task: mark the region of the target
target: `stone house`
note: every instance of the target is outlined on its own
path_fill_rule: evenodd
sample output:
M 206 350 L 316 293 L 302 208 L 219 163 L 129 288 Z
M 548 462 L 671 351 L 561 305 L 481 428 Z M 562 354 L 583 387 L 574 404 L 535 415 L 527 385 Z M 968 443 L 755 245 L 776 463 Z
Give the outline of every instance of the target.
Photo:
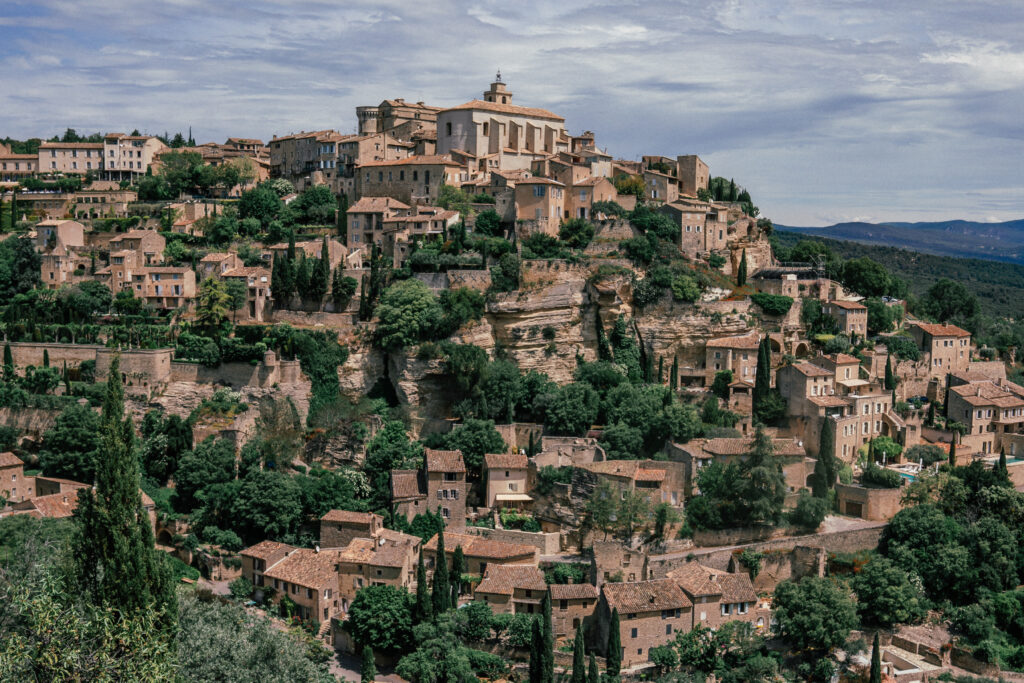
M 571 638 L 584 623 L 593 616 L 598 600 L 598 590 L 592 583 L 579 583 L 577 584 L 550 584 L 548 588 L 552 606 L 552 627 L 555 638 L 567 637 Z
M 537 567 L 530 565 L 512 565 L 490 564 L 485 569 L 482 580 L 475 588 L 473 594 L 474 601 L 487 603 L 494 613 L 532 614 L 540 613 L 542 598 L 548 588 L 543 573 Z
M 907 327 L 922 352 L 927 355 L 931 377 L 943 380 L 948 373 L 964 372 L 970 370 L 971 336 L 969 332 L 951 324 L 935 324 L 920 322 L 914 322 Z
M 887 521 L 903 508 L 902 501 L 903 490 L 899 488 L 886 488 L 868 487 L 858 484 L 852 484 L 848 485 L 836 482 L 835 488 L 839 513 L 872 521 Z
M 620 491 L 634 491 L 647 495 L 652 507 L 664 502 L 674 507 L 681 507 L 683 503 L 682 492 L 685 483 L 683 467 L 678 463 L 650 460 L 612 460 L 580 464 L 578 469 L 588 472 L 598 479 L 608 480 Z M 577 499 L 582 499 L 591 495 L 581 477 L 574 477 L 572 496 Z
M 168 150 L 168 146 L 154 136 L 141 135 L 137 136 L 111 133 L 105 136 L 103 143 L 103 155 L 102 166 L 104 180 L 134 180 L 145 174 L 158 155 Z
M 338 591 L 341 602 L 340 610 L 344 613 L 361 588 L 371 585 L 387 585 L 411 591 L 415 583 L 415 575 L 421 544 L 419 537 L 379 527 L 371 537 L 354 537 L 341 551 L 336 551 Z
M 2 452 L 0 456 L 0 497 L 10 503 L 23 501 L 32 498 L 35 494 L 31 479 L 24 476 L 24 466 L 22 460 L 10 452 Z
M 211 277 L 219 277 L 229 270 L 232 270 L 242 265 L 242 261 L 235 252 L 213 252 L 203 256 L 199 263 L 198 275 L 201 280 Z
M 593 205 L 598 202 L 609 201 L 615 201 L 617 197 L 617 191 L 613 183 L 605 177 L 591 176 L 574 182 L 567 188 L 564 209 L 565 218 L 578 218 L 592 220 L 594 219 Z
M 678 189 L 678 182 L 675 177 L 658 171 L 648 169 L 643 172 L 643 177 L 645 188 L 645 197 L 648 202 L 655 203 L 670 203 L 678 199 L 679 194 Z
M 62 245 L 66 247 L 83 247 L 85 243 L 85 228 L 83 224 L 75 220 L 47 219 L 37 224 L 34 231 L 35 235 L 34 242 L 37 250 L 43 250 L 52 245 Z
M 411 157 L 387 161 L 376 161 L 363 164 L 356 168 L 355 193 L 358 197 L 390 197 L 406 204 L 435 204 L 442 185 L 459 185 L 461 181 L 468 179 L 464 167 L 447 155 L 440 155 Z
M 504 454 L 484 454 L 484 478 L 486 482 L 486 506 L 490 508 L 499 507 L 520 507 L 533 501 L 528 494 L 528 472 L 529 460 L 525 454 L 502 453 Z
M 710 173 L 708 165 L 696 155 L 681 155 L 676 158 L 677 176 L 679 183 L 679 190 L 681 194 L 696 198 L 699 189 L 709 189 Z
M 517 221 L 529 221 L 534 230 L 553 236 L 557 236 L 565 208 L 565 184 L 547 178 L 533 177 L 517 181 L 515 188 L 515 213 Z
M 320 526 L 319 545 L 323 548 L 342 548 L 348 545 L 354 538 L 373 538 L 384 526 L 382 516 L 373 513 L 357 512 L 342 510 L 330 510 L 320 518 Z
M 851 301 L 834 300 L 824 303 L 822 307 L 822 312 L 831 317 L 838 323 L 840 333 L 850 336 L 855 334 L 863 338 L 867 333 L 867 308 L 862 304 Z
M 273 565 L 269 565 L 263 573 L 264 582 L 275 589 L 281 597 L 287 596 L 296 606 L 296 615 L 303 620 L 326 624 L 340 608 L 338 592 L 337 554 L 333 552 L 321 552 L 317 549 L 296 548 Z
M 706 385 L 710 386 L 713 382 L 717 372 L 725 370 L 732 370 L 734 380 L 753 382 L 755 377 L 760 336 L 757 331 L 743 335 L 714 339 L 707 341 L 705 353 Z
M 130 231 L 117 236 L 110 240 L 109 247 L 112 256 L 114 252 L 132 251 L 138 255 L 138 264 L 142 266 L 151 266 L 163 263 L 163 254 L 166 244 L 166 239 L 155 230 L 130 230 Z
M 196 294 L 196 286 L 195 273 L 191 268 L 185 267 L 154 266 L 144 267 L 132 272 L 131 285 L 136 298 L 140 298 L 156 308 L 171 309 L 186 307 L 193 302 Z
M 949 419 L 961 422 L 969 428 L 960 441 L 982 455 L 997 453 L 1004 448 L 1007 435 L 1024 434 L 1024 387 L 1008 381 L 985 379 L 962 384 L 953 384 L 961 380 L 951 377 L 951 385 L 947 395 L 947 414 Z
M 77 218 L 90 219 L 112 217 L 127 217 L 128 204 L 137 201 L 138 196 L 136 191 L 127 189 L 95 189 L 95 182 L 93 187 L 75 192 L 74 197 L 73 215 Z
M 395 267 L 401 267 L 412 250 L 412 243 L 418 241 L 426 241 L 438 238 L 444 240 L 449 228 L 458 225 L 461 213 L 428 206 L 419 206 L 413 215 L 386 217 L 383 222 L 382 254 L 390 259 Z
M 7 182 L 17 182 L 24 178 L 34 175 L 38 169 L 38 154 L 15 154 L 10 152 L 8 148 L 3 148 L 0 152 L 0 181 Z
M 673 579 L 659 579 L 646 581 L 619 583 L 605 583 L 601 589 L 601 595 L 597 609 L 598 643 L 607 643 L 613 610 L 618 610 L 622 648 L 621 655 L 622 668 L 628 668 L 648 662 L 651 648 L 662 646 L 673 641 L 678 633 L 688 632 L 692 627 L 693 619 L 692 615 L 693 603 Z
M 241 551 L 240 555 L 242 563 L 242 575 L 250 581 L 257 589 L 266 586 L 273 586 L 272 582 L 268 582 L 264 576 L 267 569 L 275 565 L 295 549 L 291 545 L 265 540 Z
M 599 540 L 595 539 L 592 544 L 593 560 L 591 570 L 590 582 L 599 588 L 606 582 L 627 582 L 644 581 L 650 577 L 648 569 L 648 557 L 642 549 L 632 549 L 617 541 Z
M 758 609 L 758 596 L 748 574 L 726 572 L 701 565 L 695 561 L 691 561 L 678 568 L 667 572 L 666 577 L 676 582 L 693 603 L 691 629 L 701 625 L 714 630 L 727 621 L 745 621 L 763 630 L 770 625 L 770 616 Z
M 384 221 L 394 217 L 411 215 L 411 206 L 390 197 L 363 196 L 347 210 L 348 220 L 348 249 L 353 250 L 366 248 L 365 259 L 369 259 L 369 249 L 374 244 L 382 245 L 384 230 Z
M 300 188 L 316 170 L 321 152 L 321 140 L 338 134 L 331 130 L 321 130 L 288 135 L 279 137 L 275 136 L 265 145 L 269 151 L 270 167 L 271 178 L 283 178 Z
M 466 573 L 482 576 L 488 567 L 493 564 L 526 565 L 536 566 L 539 552 L 536 546 L 511 543 L 489 539 L 485 537 L 458 533 L 450 533 L 445 531 L 445 551 L 447 562 L 450 568 L 452 555 L 457 547 L 461 546 L 466 563 Z M 423 549 L 426 567 L 431 570 L 436 566 L 438 541 L 437 534 L 424 544 Z
M 261 267 L 237 267 L 220 274 L 225 281 L 239 281 L 246 287 L 246 300 L 242 308 L 244 318 L 249 321 L 256 322 L 264 322 L 267 310 L 272 300 L 271 285 L 271 270 Z
M 392 502 L 398 514 L 403 514 L 410 522 L 417 513 L 438 511 L 445 521 L 446 527 L 457 532 L 465 528 L 466 495 L 467 491 L 465 462 L 460 450 L 450 451 L 429 449 L 425 451 L 424 467 L 421 471 L 411 470 L 392 470 L 391 478 Z
M 104 143 L 77 142 L 73 143 L 59 142 L 42 142 L 39 147 L 38 156 L 38 167 L 40 173 L 53 174 L 85 174 L 91 172 L 98 172 L 104 168 Z

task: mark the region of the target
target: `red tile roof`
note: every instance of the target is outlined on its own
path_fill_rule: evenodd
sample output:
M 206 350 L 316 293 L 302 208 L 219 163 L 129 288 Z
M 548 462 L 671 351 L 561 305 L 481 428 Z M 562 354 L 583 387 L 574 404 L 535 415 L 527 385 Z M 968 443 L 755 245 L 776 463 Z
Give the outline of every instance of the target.
M 478 111 L 486 111 L 514 116 L 548 119 L 558 121 L 564 121 L 564 118 L 544 109 L 488 102 L 475 99 L 461 105 L 442 110 L 442 112 L 463 110 Z
M 358 512 L 334 509 L 327 512 L 320 519 L 327 522 L 354 523 L 370 525 L 373 519 L 376 515 L 366 512 Z
M 916 326 L 929 335 L 935 337 L 971 337 L 970 332 L 962 329 L 954 325 L 948 324 L 936 324 L 917 322 Z
M 707 341 L 706 347 L 711 348 L 723 348 L 756 349 L 760 343 L 760 339 L 757 333 L 716 339 Z
M 548 588 L 552 600 L 589 599 L 597 600 L 598 592 L 595 586 L 589 583 L 580 583 L 578 584 L 551 584 Z
M 417 470 L 392 470 L 391 475 L 391 486 L 392 498 L 395 500 L 403 500 L 419 498 L 425 498 L 426 492 L 420 488 L 419 473 Z
M 482 580 L 474 592 L 508 595 L 512 595 L 515 589 L 545 591 L 547 587 L 543 573 L 538 568 L 531 565 L 504 565 L 492 564 L 487 566 Z
M 826 303 L 827 306 L 832 305 L 847 310 L 866 310 L 866 306 L 857 302 L 849 301 L 834 300 Z
M 527 469 L 529 461 L 527 456 L 523 454 L 507 453 L 496 454 L 484 454 L 484 461 L 486 469 Z
M 446 532 L 445 537 L 446 554 L 451 554 L 458 545 L 462 547 L 464 555 L 498 561 L 536 556 L 537 550 L 535 546 L 510 543 L 488 539 L 481 536 Z M 424 550 L 437 552 L 437 535 L 435 535 L 423 546 Z
M 11 452 L 0 453 L 0 467 L 15 467 L 24 465 L 23 461 Z
M 248 548 L 242 550 L 240 554 L 260 559 L 266 560 L 281 552 L 287 552 L 293 549 L 292 546 L 274 541 L 265 540 Z
M 834 372 L 809 362 L 801 362 L 793 365 L 792 367 L 803 375 L 810 377 L 818 377 L 833 376 Z
M 602 587 L 602 592 L 610 608 L 618 609 L 619 615 L 692 607 L 692 602 L 673 579 L 656 580 L 624 583 L 605 583 Z
M 298 548 L 279 562 L 268 569 L 264 573 L 267 577 L 284 581 L 305 587 L 317 589 L 337 583 L 337 574 L 334 568 L 337 558 L 337 552 L 318 552 L 314 550 L 305 548 Z
M 466 473 L 466 468 L 461 450 L 437 450 L 427 448 L 425 452 L 426 468 L 427 472 Z

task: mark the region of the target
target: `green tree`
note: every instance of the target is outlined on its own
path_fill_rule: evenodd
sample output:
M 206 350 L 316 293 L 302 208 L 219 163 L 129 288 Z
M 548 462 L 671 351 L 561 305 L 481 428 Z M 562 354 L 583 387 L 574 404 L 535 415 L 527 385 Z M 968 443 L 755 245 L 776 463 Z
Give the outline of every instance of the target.
M 552 435 L 563 435 L 580 436 L 598 419 L 599 399 L 597 393 L 589 385 L 576 382 L 565 385 L 559 388 L 544 405 L 546 415 L 545 424 Z
M 559 238 L 567 244 L 570 248 L 577 249 L 585 249 L 588 244 L 592 241 L 595 230 L 593 224 L 586 220 L 581 218 L 573 218 L 564 221 L 559 228 Z
M 839 463 L 835 455 L 834 438 L 834 425 L 827 417 L 823 423 L 820 436 L 818 455 L 815 465 L 812 486 L 813 495 L 818 498 L 826 498 L 829 490 L 833 488 L 838 471 Z
M 737 286 L 741 287 L 745 286 L 747 279 L 747 273 L 748 267 L 747 263 L 746 250 L 743 248 L 741 259 L 737 271 Z
M 841 280 L 844 285 L 856 292 L 866 297 L 879 297 L 888 294 L 892 285 L 890 277 L 884 266 L 868 257 L 847 260 L 843 265 L 841 271 Z
M 570 683 L 586 683 L 586 669 L 583 632 L 583 628 L 581 624 L 577 629 L 574 640 L 573 647 L 573 662 Z
M 385 291 L 377 308 L 376 312 L 380 320 L 376 332 L 376 339 L 381 348 L 387 351 L 394 351 L 431 338 L 438 322 L 442 317 L 443 312 L 435 296 L 423 283 L 415 279 L 398 281 Z
M 483 462 L 483 456 L 487 453 L 502 453 L 507 451 L 507 446 L 491 420 L 469 419 L 463 424 L 458 426 L 450 432 L 428 438 L 428 447 L 461 451 L 468 471 L 472 473 L 480 472 Z
M 452 599 L 451 603 L 452 607 L 457 608 L 458 604 L 458 598 L 461 593 L 462 576 L 466 573 L 467 567 L 463 552 L 461 545 L 457 545 L 453 553 L 452 564 L 452 569 L 450 575 L 452 590 Z
M 326 185 L 315 185 L 304 190 L 295 202 L 295 207 L 299 212 L 301 221 L 306 224 L 326 224 L 333 223 L 338 206 L 334 195 Z
M 755 372 L 755 381 L 752 393 L 752 408 L 755 419 L 758 414 L 771 390 L 771 353 L 769 340 L 766 335 L 759 343 L 758 354 Z
M 554 638 L 552 620 L 550 593 L 545 591 L 542 598 L 541 613 L 539 621 L 542 634 L 542 652 L 543 658 L 542 679 L 543 683 L 554 683 Z
M 729 386 L 733 380 L 733 374 L 731 370 L 724 370 L 716 372 L 710 391 L 724 401 L 728 400 L 729 392 Z
M 785 478 L 780 465 L 774 455 L 774 446 L 771 438 L 761 425 L 755 427 L 755 434 L 745 460 L 739 468 L 745 479 L 741 501 L 748 522 L 777 524 L 781 517 L 787 489 Z
M 225 280 L 225 290 L 228 296 L 228 308 L 233 314 L 235 322 L 237 320 L 237 311 L 245 307 L 248 300 L 248 285 L 243 281 L 236 278 Z
M 437 616 L 450 609 L 450 584 L 444 536 L 443 524 L 437 535 L 436 567 L 433 575 L 432 598 L 433 613 Z
M 362 653 L 361 670 L 361 683 L 372 683 L 376 678 L 377 672 L 374 657 L 373 649 L 368 644 L 363 647 Z
M 178 506 L 184 510 L 192 510 L 197 506 L 199 493 L 211 486 L 232 481 L 235 476 L 235 455 L 234 446 L 226 439 L 216 439 L 210 435 L 192 451 L 186 452 L 179 461 L 175 476 L 175 492 Z
M 475 231 L 482 235 L 490 237 L 500 237 L 505 233 L 501 226 L 501 219 L 498 213 L 492 209 L 488 209 L 476 215 L 475 224 Z
M 884 382 L 884 387 L 888 392 L 896 389 L 896 380 L 891 363 L 891 356 L 887 356 L 885 369 Z
M 239 215 L 242 219 L 253 218 L 259 220 L 265 231 L 271 222 L 278 218 L 284 207 L 278 194 L 269 187 L 262 185 L 260 187 L 254 188 L 243 193 L 239 202 Z
M 795 507 L 789 516 L 790 522 L 796 526 L 811 530 L 816 530 L 824 520 L 829 510 L 829 502 L 824 498 L 811 495 L 805 490 L 801 490 Z
M 529 683 L 544 683 L 544 675 L 543 670 L 545 658 L 543 652 L 543 635 L 539 620 L 535 618 L 531 620 L 531 632 L 529 656 L 528 669 L 528 679 Z
M 358 286 L 358 281 L 351 277 L 344 275 L 343 267 L 340 264 L 335 270 L 333 275 L 331 287 L 331 299 L 334 304 L 336 313 L 344 310 L 348 305 Z
M 600 676 L 595 655 L 591 653 L 588 660 L 587 683 L 600 683 Z
M 930 287 L 920 301 L 920 306 L 925 314 L 940 322 L 947 322 L 951 320 L 966 321 L 970 319 L 977 313 L 978 307 L 977 297 L 971 293 L 963 283 L 945 278 L 941 278 Z
M 925 615 L 927 602 L 919 587 L 912 581 L 909 574 L 886 557 L 874 557 L 852 578 L 851 585 L 857 596 L 857 607 L 862 620 L 866 623 L 887 628 L 897 624 L 908 624 L 918 622 Z
M 124 416 L 124 393 L 119 370 L 119 362 L 116 357 L 110 368 L 99 431 L 99 452 L 103 453 L 96 466 L 95 487 L 80 489 L 75 514 L 76 532 L 72 540 L 73 575 L 75 585 L 89 604 L 112 609 L 125 616 L 141 612 L 156 613 L 162 634 L 171 636 L 176 628 L 177 606 L 169 568 L 155 549 L 150 520 L 142 505 L 138 459 L 134 451 L 134 430 L 131 419 Z
M 606 651 L 606 672 L 608 676 L 617 677 L 620 672 L 622 657 L 622 649 L 620 627 L 620 619 L 617 608 L 613 608 L 612 614 L 609 626 L 609 636 Z
M 584 510 L 588 524 L 592 527 L 602 531 L 606 541 L 608 533 L 614 529 L 616 513 L 616 489 L 609 481 L 602 479 L 585 503 Z
M 94 477 L 97 451 L 99 447 L 100 417 L 88 406 L 74 404 L 64 409 L 57 417 L 52 427 L 44 433 L 40 457 L 40 466 L 46 476 L 63 478 L 86 483 L 93 483 Z
M 774 607 L 780 636 L 797 649 L 823 650 L 827 651 L 844 643 L 850 631 L 857 623 L 856 609 L 852 599 L 843 587 L 827 578 L 805 577 L 798 582 L 784 581 L 776 587 Z
M 879 633 L 876 631 L 873 638 L 872 653 L 869 679 L 869 683 L 881 683 L 881 661 L 880 652 Z
M 395 654 L 406 650 L 412 638 L 412 617 L 409 595 L 404 589 L 385 585 L 369 585 L 359 591 L 350 606 L 346 623 L 346 628 L 357 645 L 361 647 L 370 646 L 381 652 Z
M 214 278 L 206 278 L 200 286 L 197 299 L 196 314 L 196 328 L 205 336 L 218 339 L 227 332 L 228 322 L 228 315 L 232 308 L 232 297 L 224 281 Z
M 631 539 L 636 531 L 645 527 L 650 518 L 650 499 L 648 495 L 642 492 L 633 490 L 625 490 L 619 496 L 616 512 L 617 523 L 624 539 Z
M 413 612 L 414 622 L 419 623 L 432 620 L 433 615 L 432 602 L 430 594 L 424 562 L 423 555 L 421 552 L 418 560 L 417 571 L 417 585 L 415 601 Z

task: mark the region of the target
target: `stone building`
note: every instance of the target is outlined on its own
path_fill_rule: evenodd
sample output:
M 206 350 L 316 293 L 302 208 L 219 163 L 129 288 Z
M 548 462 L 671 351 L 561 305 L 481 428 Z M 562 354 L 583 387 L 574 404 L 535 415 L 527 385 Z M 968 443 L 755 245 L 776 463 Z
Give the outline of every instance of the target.
M 691 561 L 667 573 L 666 577 L 676 582 L 693 603 L 691 629 L 699 625 L 715 630 L 727 621 L 744 621 L 765 630 L 770 624 L 770 617 L 758 609 L 758 596 L 748 574 L 726 572 L 701 565 L 695 561 Z
M 613 610 L 618 610 L 621 644 L 621 664 L 624 669 L 648 662 L 651 648 L 662 646 L 675 640 L 677 634 L 691 631 L 693 603 L 673 579 L 660 579 L 647 581 L 616 583 L 605 583 L 601 589 L 601 596 L 597 607 L 598 643 L 607 643 Z
M 258 589 L 273 584 L 267 582 L 264 575 L 268 568 L 274 566 L 294 550 L 292 546 L 282 543 L 265 540 L 241 551 L 240 555 L 242 563 L 242 575 L 246 578 Z
M 528 494 L 528 470 L 529 462 L 526 454 L 504 454 L 484 454 L 484 478 L 486 482 L 486 506 L 490 508 L 499 507 L 519 507 L 533 501 Z
M 753 382 L 756 372 L 758 349 L 760 342 L 760 336 L 757 330 L 747 334 L 710 340 L 706 343 L 705 350 L 706 385 L 711 386 L 717 372 L 727 370 L 732 371 L 733 380 Z
M 344 548 L 336 552 L 338 591 L 341 613 L 346 613 L 351 602 L 362 587 L 374 585 L 386 585 L 410 591 L 415 584 L 415 576 L 421 545 L 420 537 L 378 527 L 371 536 L 353 537 Z
M 824 303 L 821 311 L 835 320 L 838 325 L 840 333 L 850 336 L 855 335 L 862 337 L 867 334 L 867 307 L 857 302 L 835 300 Z
M 78 174 L 83 175 L 90 172 L 98 172 L 104 168 L 104 143 L 77 142 L 73 143 L 57 142 L 42 142 L 39 147 L 38 158 L 38 166 L 40 173 L 53 174 Z
M 342 510 L 330 510 L 320 518 L 320 529 L 319 544 L 321 548 L 342 548 L 346 546 L 355 538 L 372 538 L 384 527 L 382 516 L 373 513 L 357 512 Z
M 931 377 L 943 380 L 948 373 L 964 372 L 969 370 L 971 353 L 971 336 L 969 332 L 951 324 L 936 324 L 916 322 L 907 326 L 919 349 L 928 357 Z
M 387 161 L 375 161 L 362 164 L 356 168 L 355 193 L 357 197 L 390 197 L 406 204 L 435 204 L 442 185 L 458 185 L 468 178 L 463 166 L 453 160 L 451 155 L 440 155 L 412 157 Z
M 268 565 L 263 574 L 265 585 L 273 587 L 281 598 L 287 596 L 296 605 L 296 614 L 300 619 L 326 625 L 332 616 L 340 610 L 338 591 L 337 552 L 321 552 L 317 549 L 295 548 L 273 565 Z
M 425 452 L 423 470 L 393 470 L 391 474 L 392 502 L 398 514 L 403 514 L 410 522 L 415 515 L 427 511 L 440 513 L 448 529 L 459 531 L 465 528 L 466 492 L 466 469 L 461 450 L 437 450 L 427 448 Z
M 22 460 L 10 452 L 2 452 L 0 456 L 0 497 L 9 502 L 18 502 L 32 498 L 35 494 L 31 479 L 24 476 L 24 465 Z
M 136 180 L 141 176 L 145 175 L 158 155 L 169 149 L 158 137 L 145 135 L 126 135 L 118 133 L 111 133 L 104 136 L 103 147 L 102 174 L 105 180 Z
M 598 600 L 598 590 L 592 583 L 579 583 L 577 584 L 552 584 L 548 586 L 552 607 L 552 629 L 556 638 L 566 637 L 570 638 L 574 636 L 577 630 L 587 622 L 594 614 Z
M 517 221 L 528 221 L 532 229 L 528 232 L 541 232 L 553 236 L 557 236 L 565 208 L 565 186 L 560 182 L 546 178 L 534 177 L 517 180 L 514 192 L 515 202 L 515 213 Z
M 708 165 L 696 155 L 682 155 L 677 157 L 676 162 L 680 193 L 691 197 L 696 197 L 699 189 L 709 189 L 710 173 Z
M 532 614 L 540 613 L 542 598 L 548 588 L 543 573 L 537 567 L 529 565 L 512 565 L 488 564 L 484 571 L 483 578 L 473 591 L 474 600 L 488 604 L 494 613 Z
M 947 418 L 963 423 L 968 430 L 961 438 L 961 442 L 973 451 L 984 455 L 998 453 L 1006 446 L 1008 436 L 1024 433 L 1024 387 L 1005 380 L 980 379 L 965 382 L 963 372 L 950 378 L 951 385 L 947 395 Z
M 495 564 L 522 565 L 537 566 L 538 550 L 536 546 L 511 543 L 489 539 L 481 536 L 444 532 L 446 561 L 450 568 L 453 553 L 458 546 L 462 548 L 465 561 L 465 573 L 482 576 L 489 566 Z M 436 566 L 438 546 L 438 537 L 435 535 L 422 546 L 427 569 L 433 570 Z

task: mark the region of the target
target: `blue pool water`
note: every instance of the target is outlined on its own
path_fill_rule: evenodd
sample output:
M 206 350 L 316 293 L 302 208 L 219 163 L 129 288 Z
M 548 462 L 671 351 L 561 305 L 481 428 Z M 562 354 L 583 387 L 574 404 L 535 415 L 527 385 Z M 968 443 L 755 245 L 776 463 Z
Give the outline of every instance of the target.
M 917 476 L 912 474 L 901 472 L 899 472 L 900 476 L 906 479 L 911 482 L 915 481 L 916 477 Z

